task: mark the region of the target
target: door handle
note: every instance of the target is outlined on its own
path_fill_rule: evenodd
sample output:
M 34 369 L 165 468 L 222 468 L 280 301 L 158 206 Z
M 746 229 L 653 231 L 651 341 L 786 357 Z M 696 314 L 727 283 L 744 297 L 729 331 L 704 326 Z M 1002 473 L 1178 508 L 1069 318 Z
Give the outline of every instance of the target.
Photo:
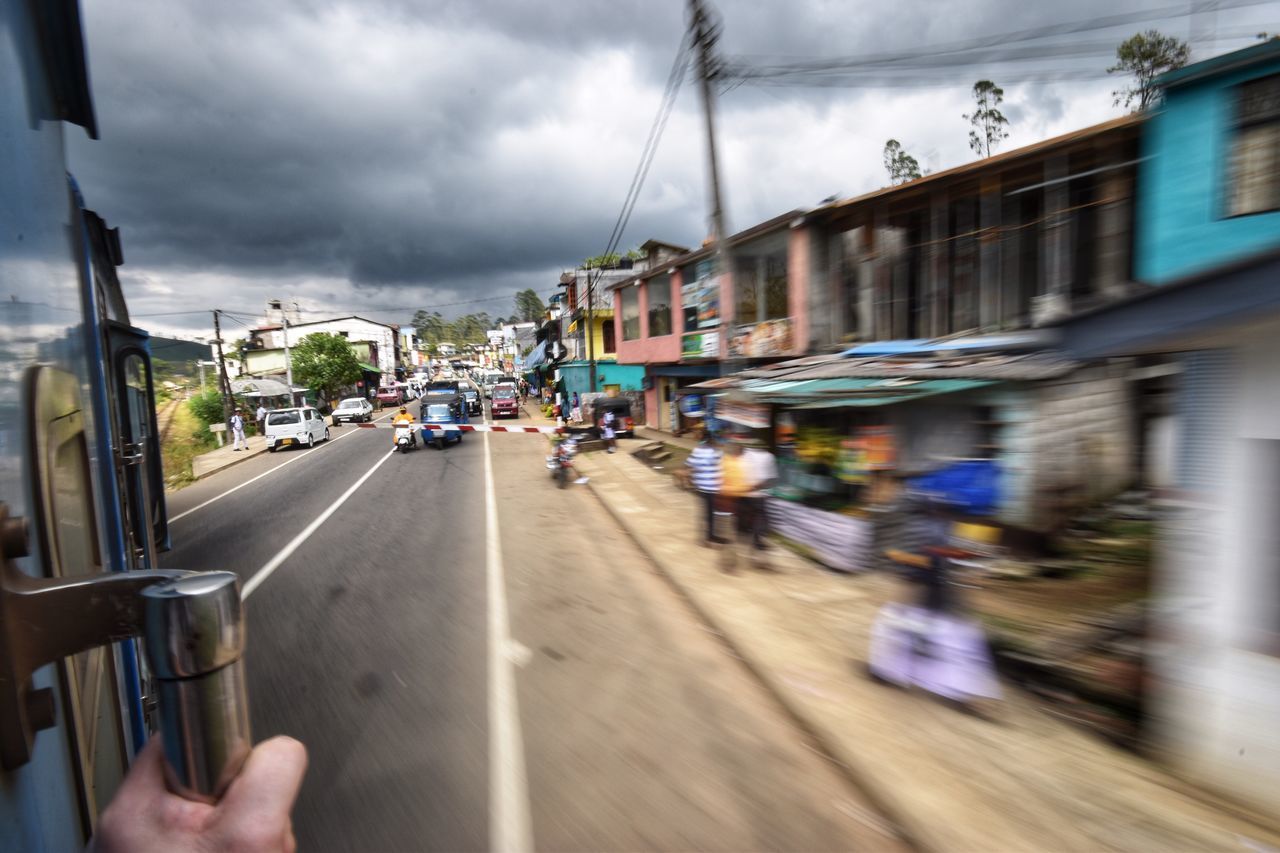
M 244 623 L 238 576 L 228 572 L 196 573 L 160 570 L 108 573 L 71 577 L 35 578 L 21 571 L 13 561 L 29 554 L 29 536 L 25 519 L 9 517 L 7 506 L 0 502 L 0 668 L 0 766 L 9 771 L 30 761 L 36 731 L 56 725 L 54 697 L 50 688 L 33 689 L 30 676 L 41 666 L 101 645 L 141 636 L 151 671 L 157 679 L 167 784 L 175 794 L 205 802 L 216 802 L 242 766 L 251 746 L 245 678 L 243 669 Z

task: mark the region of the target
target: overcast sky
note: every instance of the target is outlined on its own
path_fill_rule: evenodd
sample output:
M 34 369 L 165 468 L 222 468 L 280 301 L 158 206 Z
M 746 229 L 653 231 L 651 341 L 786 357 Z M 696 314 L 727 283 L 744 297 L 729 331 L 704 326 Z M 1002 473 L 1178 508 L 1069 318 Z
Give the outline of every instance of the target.
M 271 297 L 299 302 L 307 319 L 356 312 L 387 321 L 406 322 L 416 308 L 509 315 L 513 291 L 532 286 L 546 297 L 562 269 L 603 250 L 635 168 L 684 30 L 685 0 L 270 0 L 82 0 L 101 140 L 70 128 L 72 163 L 89 205 L 122 230 L 126 262 L 121 272 L 133 312 L 142 326 L 173 333 L 198 334 L 210 328 L 209 314 L 175 314 L 219 308 L 259 317 Z M 1223 1 L 1234 8 L 1072 35 L 1048 44 L 1098 45 L 1094 54 L 1017 66 L 941 67 L 914 75 L 922 85 L 811 88 L 740 86 L 721 96 L 719 122 L 729 226 L 733 231 L 838 193 L 846 198 L 887 184 L 880 156 L 886 138 L 895 138 L 934 171 L 971 161 L 966 120 L 973 80 L 989 75 L 1004 87 L 1011 134 L 1002 151 L 1120 115 L 1110 96 L 1115 78 L 1053 80 L 1055 73 L 1105 70 L 1115 42 L 1149 25 L 1194 42 L 1196 59 L 1249 45 L 1254 31 L 1280 31 L 1280 2 Z M 720 52 L 757 61 L 893 53 L 918 56 L 937 44 L 1164 5 L 1171 1 L 923 0 L 716 0 L 723 27 Z M 654 237 L 693 247 L 706 235 L 705 143 L 695 85 L 688 81 L 681 92 L 623 243 L 624 249 Z

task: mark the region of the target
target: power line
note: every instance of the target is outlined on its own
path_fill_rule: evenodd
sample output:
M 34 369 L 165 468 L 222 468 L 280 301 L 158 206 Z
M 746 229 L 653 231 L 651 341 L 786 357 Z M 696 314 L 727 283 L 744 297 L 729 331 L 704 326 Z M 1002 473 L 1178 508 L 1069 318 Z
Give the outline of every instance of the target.
M 769 61 L 757 56 L 744 56 L 728 59 L 716 68 L 716 77 L 723 81 L 756 85 L 806 85 L 803 81 L 817 76 L 820 85 L 831 85 L 835 74 L 850 76 L 858 72 L 879 72 L 887 76 L 867 76 L 866 84 L 914 84 L 919 78 L 894 77 L 892 73 L 901 70 L 948 69 L 964 66 L 1038 60 L 1049 57 L 1084 58 L 1111 52 L 1115 45 L 1098 41 L 1078 43 L 1013 46 L 1020 42 L 1033 42 L 1053 37 L 1109 29 L 1128 24 L 1157 19 L 1184 17 L 1195 12 L 1184 5 L 1156 8 L 1098 18 L 1056 24 L 987 36 L 975 39 L 932 45 L 920 50 L 791 61 Z M 1220 0 L 1215 4 L 1218 9 L 1242 8 L 1267 3 L 1274 0 Z M 1243 37 L 1250 34 L 1241 29 L 1230 31 Z M 1209 41 L 1229 36 L 1220 33 Z

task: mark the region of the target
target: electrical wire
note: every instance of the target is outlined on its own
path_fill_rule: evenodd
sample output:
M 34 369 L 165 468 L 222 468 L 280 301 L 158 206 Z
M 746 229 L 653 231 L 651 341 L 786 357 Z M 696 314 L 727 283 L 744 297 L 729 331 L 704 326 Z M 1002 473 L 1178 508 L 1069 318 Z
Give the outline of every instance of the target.
M 1108 29 L 1137 22 L 1186 16 L 1197 12 L 1184 6 L 1169 6 L 1091 19 L 1062 23 L 960 41 L 938 44 L 919 50 L 783 62 L 754 56 L 731 57 L 718 64 L 716 75 L 721 83 L 760 85 L 841 85 L 841 79 L 856 80 L 858 85 L 938 85 L 937 79 L 896 76 L 897 71 L 916 71 L 1035 61 L 1047 58 L 1092 58 L 1110 53 L 1115 44 L 1099 41 L 1019 45 L 1054 37 Z M 1052 80 L 1065 72 L 1036 71 L 1026 73 L 1002 72 L 1003 79 Z M 1253 35 L 1256 28 L 1237 28 L 1194 42 L 1201 43 Z M 1214 9 L 1234 9 L 1270 3 L 1275 0 L 1219 0 Z M 1072 80 L 1106 76 L 1105 72 L 1082 69 L 1066 72 Z
M 602 256 L 607 257 L 615 251 L 620 243 L 639 197 L 687 70 L 692 36 L 687 30 L 678 47 L 657 112 L 652 123 L 636 169 Z M 602 268 L 588 275 L 588 292 L 592 289 L 604 272 Z

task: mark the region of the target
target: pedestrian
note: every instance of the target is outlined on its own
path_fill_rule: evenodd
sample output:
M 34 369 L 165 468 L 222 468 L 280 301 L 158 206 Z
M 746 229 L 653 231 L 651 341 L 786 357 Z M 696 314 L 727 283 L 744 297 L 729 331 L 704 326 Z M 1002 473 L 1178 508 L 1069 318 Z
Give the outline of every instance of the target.
M 705 531 L 704 540 L 706 544 L 726 544 L 728 541 L 716 535 L 715 526 L 715 515 L 723 478 L 722 465 L 723 455 L 713 442 L 710 432 L 704 428 L 697 445 L 685 463 L 691 471 L 691 481 L 703 504 L 705 523 Z
M 721 461 L 721 487 L 718 501 L 721 511 L 731 514 L 735 520 L 735 540 L 740 539 L 742 534 L 749 529 L 746 498 L 752 488 L 746 462 L 743 456 L 742 437 L 735 436 L 730 438 Z M 728 561 L 721 563 L 725 571 L 732 571 L 736 562 L 736 554 L 728 555 Z
M 256 413 L 256 419 L 257 435 L 265 435 L 265 422 L 267 414 L 267 410 L 264 405 L 260 400 Z
M 566 425 L 570 421 L 571 413 L 571 405 L 567 394 L 563 400 L 561 401 L 560 414 L 563 421 Z
M 868 671 L 873 678 L 906 687 L 915 685 L 955 703 L 980 716 L 995 716 L 994 702 L 1002 696 L 988 642 L 981 624 L 964 612 L 951 576 L 953 559 L 969 555 L 951 542 L 952 520 L 937 496 L 919 495 L 912 515 L 907 518 L 907 538 L 915 548 L 914 552 L 890 549 L 886 555 L 905 570 L 905 578 L 915 589 L 909 600 L 891 602 L 881 608 L 873 624 L 868 659 Z
M 602 418 L 601 431 L 602 437 L 605 441 L 607 446 L 607 452 L 612 455 L 616 450 L 617 443 L 616 438 L 615 422 L 616 418 L 612 409 L 606 409 Z
M 245 422 L 239 410 L 237 408 L 231 417 L 230 422 L 233 438 L 233 451 L 239 452 L 242 448 L 241 445 L 244 444 L 244 449 L 248 448 L 247 441 L 244 430 Z
M 747 443 L 743 453 L 750 489 L 745 498 L 748 523 L 752 538 L 752 544 L 755 550 L 764 550 L 767 527 L 767 517 L 765 507 L 766 492 L 776 482 L 778 475 L 777 463 L 773 454 L 758 441 L 752 441 Z
M 580 399 L 578 392 L 574 392 L 572 400 L 571 413 L 572 423 L 579 424 L 582 420 L 582 415 Z

